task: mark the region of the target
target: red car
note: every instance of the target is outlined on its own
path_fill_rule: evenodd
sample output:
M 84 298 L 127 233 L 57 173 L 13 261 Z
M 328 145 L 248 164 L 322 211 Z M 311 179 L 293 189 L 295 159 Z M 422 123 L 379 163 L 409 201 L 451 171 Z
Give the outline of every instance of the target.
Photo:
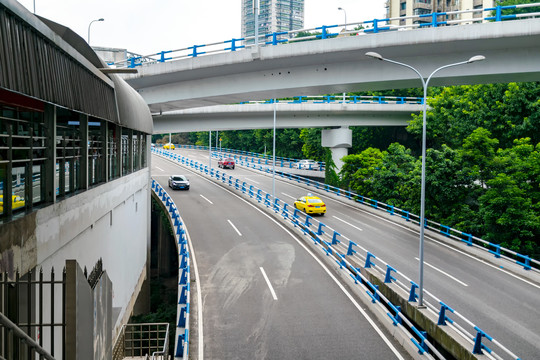
M 234 159 L 230 158 L 223 158 L 218 161 L 218 167 L 220 167 L 224 169 L 227 168 L 234 169 L 235 167 L 235 163 Z

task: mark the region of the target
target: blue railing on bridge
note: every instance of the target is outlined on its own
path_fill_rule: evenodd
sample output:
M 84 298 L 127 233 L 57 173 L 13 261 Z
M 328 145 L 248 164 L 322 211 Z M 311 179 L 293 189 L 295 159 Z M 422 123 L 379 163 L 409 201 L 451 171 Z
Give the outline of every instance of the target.
M 532 3 L 506 6 L 499 6 L 487 8 L 446 12 L 436 12 L 428 14 L 376 19 L 345 24 L 327 25 L 285 32 L 279 32 L 268 34 L 263 34 L 259 36 L 258 46 L 272 46 L 300 41 L 335 38 L 339 36 L 354 36 L 392 31 L 475 23 L 479 22 L 512 20 L 525 18 L 538 17 L 540 14 L 533 9 L 529 12 L 509 15 L 503 15 L 504 10 L 529 9 L 540 6 L 540 3 Z M 174 50 L 167 50 L 147 55 L 141 55 L 128 52 L 131 56 L 126 59 L 108 64 L 118 67 L 127 67 L 132 68 L 143 65 L 200 56 L 226 52 L 233 52 L 253 47 L 255 36 L 242 38 L 235 38 L 213 43 L 196 45 Z M 320 32 L 306 37 L 296 37 L 299 33 L 312 32 Z M 342 26 L 342 31 L 338 33 L 328 31 Z M 401 25 L 402 22 L 406 22 L 410 19 L 411 25 Z M 237 45 L 241 41 L 245 45 Z M 357 27 L 348 31 L 347 28 Z
M 228 174 L 224 171 L 214 169 L 174 152 L 156 148 L 152 148 L 152 152 L 173 161 L 207 175 L 235 189 L 269 209 L 282 216 L 284 221 L 289 221 L 305 235 L 310 237 L 314 245 L 327 256 L 332 256 L 340 269 L 348 271 L 352 282 L 362 287 L 370 298 L 373 305 L 388 308 L 388 316 L 393 325 L 404 331 L 408 331 L 411 335 L 410 340 L 418 348 L 418 352 L 423 355 L 428 354 L 433 355 L 440 359 L 444 359 L 435 346 L 429 342 L 427 332 L 418 329 L 401 311 L 400 307 L 393 304 L 379 290 L 379 286 L 372 283 L 367 277 L 362 274 L 362 268 L 371 270 L 380 274 L 385 283 L 392 284 L 401 288 L 408 295 L 407 302 L 416 303 L 418 296 L 416 292 L 418 285 L 395 268 L 330 227 L 308 215 L 302 213 L 297 209 L 289 209 L 290 205 L 262 190 Z M 437 325 L 451 327 L 457 334 L 473 343 L 471 354 L 482 354 L 484 350 L 493 355 L 497 353 L 482 342 L 482 338 L 488 340 L 495 346 L 513 359 L 520 358 L 472 322 L 426 291 L 426 296 L 435 300 L 436 305 L 424 301 L 427 309 L 437 315 L 439 320 Z M 454 314 L 454 319 L 449 318 L 448 312 Z M 463 322 L 458 325 L 458 320 Z M 304 219 L 300 218 L 301 213 Z
M 241 104 L 268 104 L 277 103 L 300 104 L 306 103 L 317 104 L 330 104 L 334 103 L 349 104 L 406 104 L 419 105 L 423 104 L 423 97 L 409 97 L 387 96 L 352 96 L 330 95 L 324 96 L 302 96 L 294 97 L 291 99 L 272 99 L 261 101 L 249 101 L 239 103 Z
M 188 359 L 189 351 L 189 329 L 190 307 L 190 254 L 188 245 L 188 241 L 185 229 L 177 207 L 167 192 L 163 189 L 159 183 L 152 179 L 151 189 L 161 201 L 167 211 L 176 240 L 178 255 L 179 272 L 178 273 L 178 297 L 176 323 L 176 330 L 174 356 L 178 358 Z
M 222 154 L 221 157 L 231 157 L 240 160 L 250 159 L 251 163 L 262 165 L 269 165 L 272 158 L 271 155 L 257 153 L 226 148 L 212 147 L 212 150 L 219 154 Z M 300 161 L 300 159 L 281 157 L 276 157 L 277 162 L 287 167 L 292 168 Z M 181 148 L 199 150 L 208 150 L 208 146 L 196 145 L 188 145 L 174 144 L 176 148 Z M 316 162 L 318 166 L 303 168 L 299 164 L 300 169 L 311 170 L 324 171 L 325 167 L 325 162 Z

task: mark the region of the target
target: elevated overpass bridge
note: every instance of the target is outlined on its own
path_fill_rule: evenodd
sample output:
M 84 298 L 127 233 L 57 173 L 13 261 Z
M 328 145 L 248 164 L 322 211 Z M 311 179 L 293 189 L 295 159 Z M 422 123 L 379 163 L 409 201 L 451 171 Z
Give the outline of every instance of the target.
M 238 103 L 245 101 L 346 92 L 420 87 L 419 77 L 413 71 L 391 64 L 376 61 L 365 56 L 366 52 L 375 51 L 388 58 L 409 64 L 427 74 L 442 65 L 466 60 L 479 53 L 487 58 L 483 62 L 446 69 L 436 74 L 430 84 L 436 86 L 540 80 L 540 21 L 534 18 L 525 20 L 471 24 L 473 25 L 423 28 L 407 31 L 393 31 L 300 42 L 283 43 L 273 46 L 262 46 L 198 56 L 182 57 L 168 61 L 144 63 L 139 67 L 137 75 L 126 75 L 126 80 L 145 100 L 154 115 L 171 111 L 206 106 Z

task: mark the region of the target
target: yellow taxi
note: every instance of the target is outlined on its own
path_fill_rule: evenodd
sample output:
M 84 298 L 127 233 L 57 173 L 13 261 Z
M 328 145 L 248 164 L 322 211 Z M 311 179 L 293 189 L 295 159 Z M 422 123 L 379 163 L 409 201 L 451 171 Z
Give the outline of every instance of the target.
M 298 198 L 294 203 L 295 208 L 305 212 L 307 214 L 317 214 L 324 215 L 326 211 L 326 206 L 324 202 L 318 197 L 308 194 L 309 195 Z
M 12 210 L 15 210 L 25 206 L 25 200 L 21 197 L 17 195 L 12 195 Z M 4 211 L 3 200 L 3 195 L 0 195 L 0 212 L 2 212 Z
M 164 149 L 168 149 L 173 150 L 175 149 L 175 145 L 171 143 L 168 143 L 164 145 L 163 148 Z

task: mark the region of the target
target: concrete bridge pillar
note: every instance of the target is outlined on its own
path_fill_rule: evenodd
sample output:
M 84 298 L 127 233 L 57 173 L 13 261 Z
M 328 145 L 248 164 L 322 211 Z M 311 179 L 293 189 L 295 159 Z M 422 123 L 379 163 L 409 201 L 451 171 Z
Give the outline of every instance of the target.
M 343 161 L 341 160 L 344 156 L 348 155 L 348 148 L 352 147 L 352 130 L 347 127 L 349 126 L 345 126 L 339 128 L 327 130 L 322 130 L 321 144 L 323 147 L 327 147 L 331 149 L 332 157 L 333 162 L 336 166 L 336 172 L 340 171 L 343 165 Z

